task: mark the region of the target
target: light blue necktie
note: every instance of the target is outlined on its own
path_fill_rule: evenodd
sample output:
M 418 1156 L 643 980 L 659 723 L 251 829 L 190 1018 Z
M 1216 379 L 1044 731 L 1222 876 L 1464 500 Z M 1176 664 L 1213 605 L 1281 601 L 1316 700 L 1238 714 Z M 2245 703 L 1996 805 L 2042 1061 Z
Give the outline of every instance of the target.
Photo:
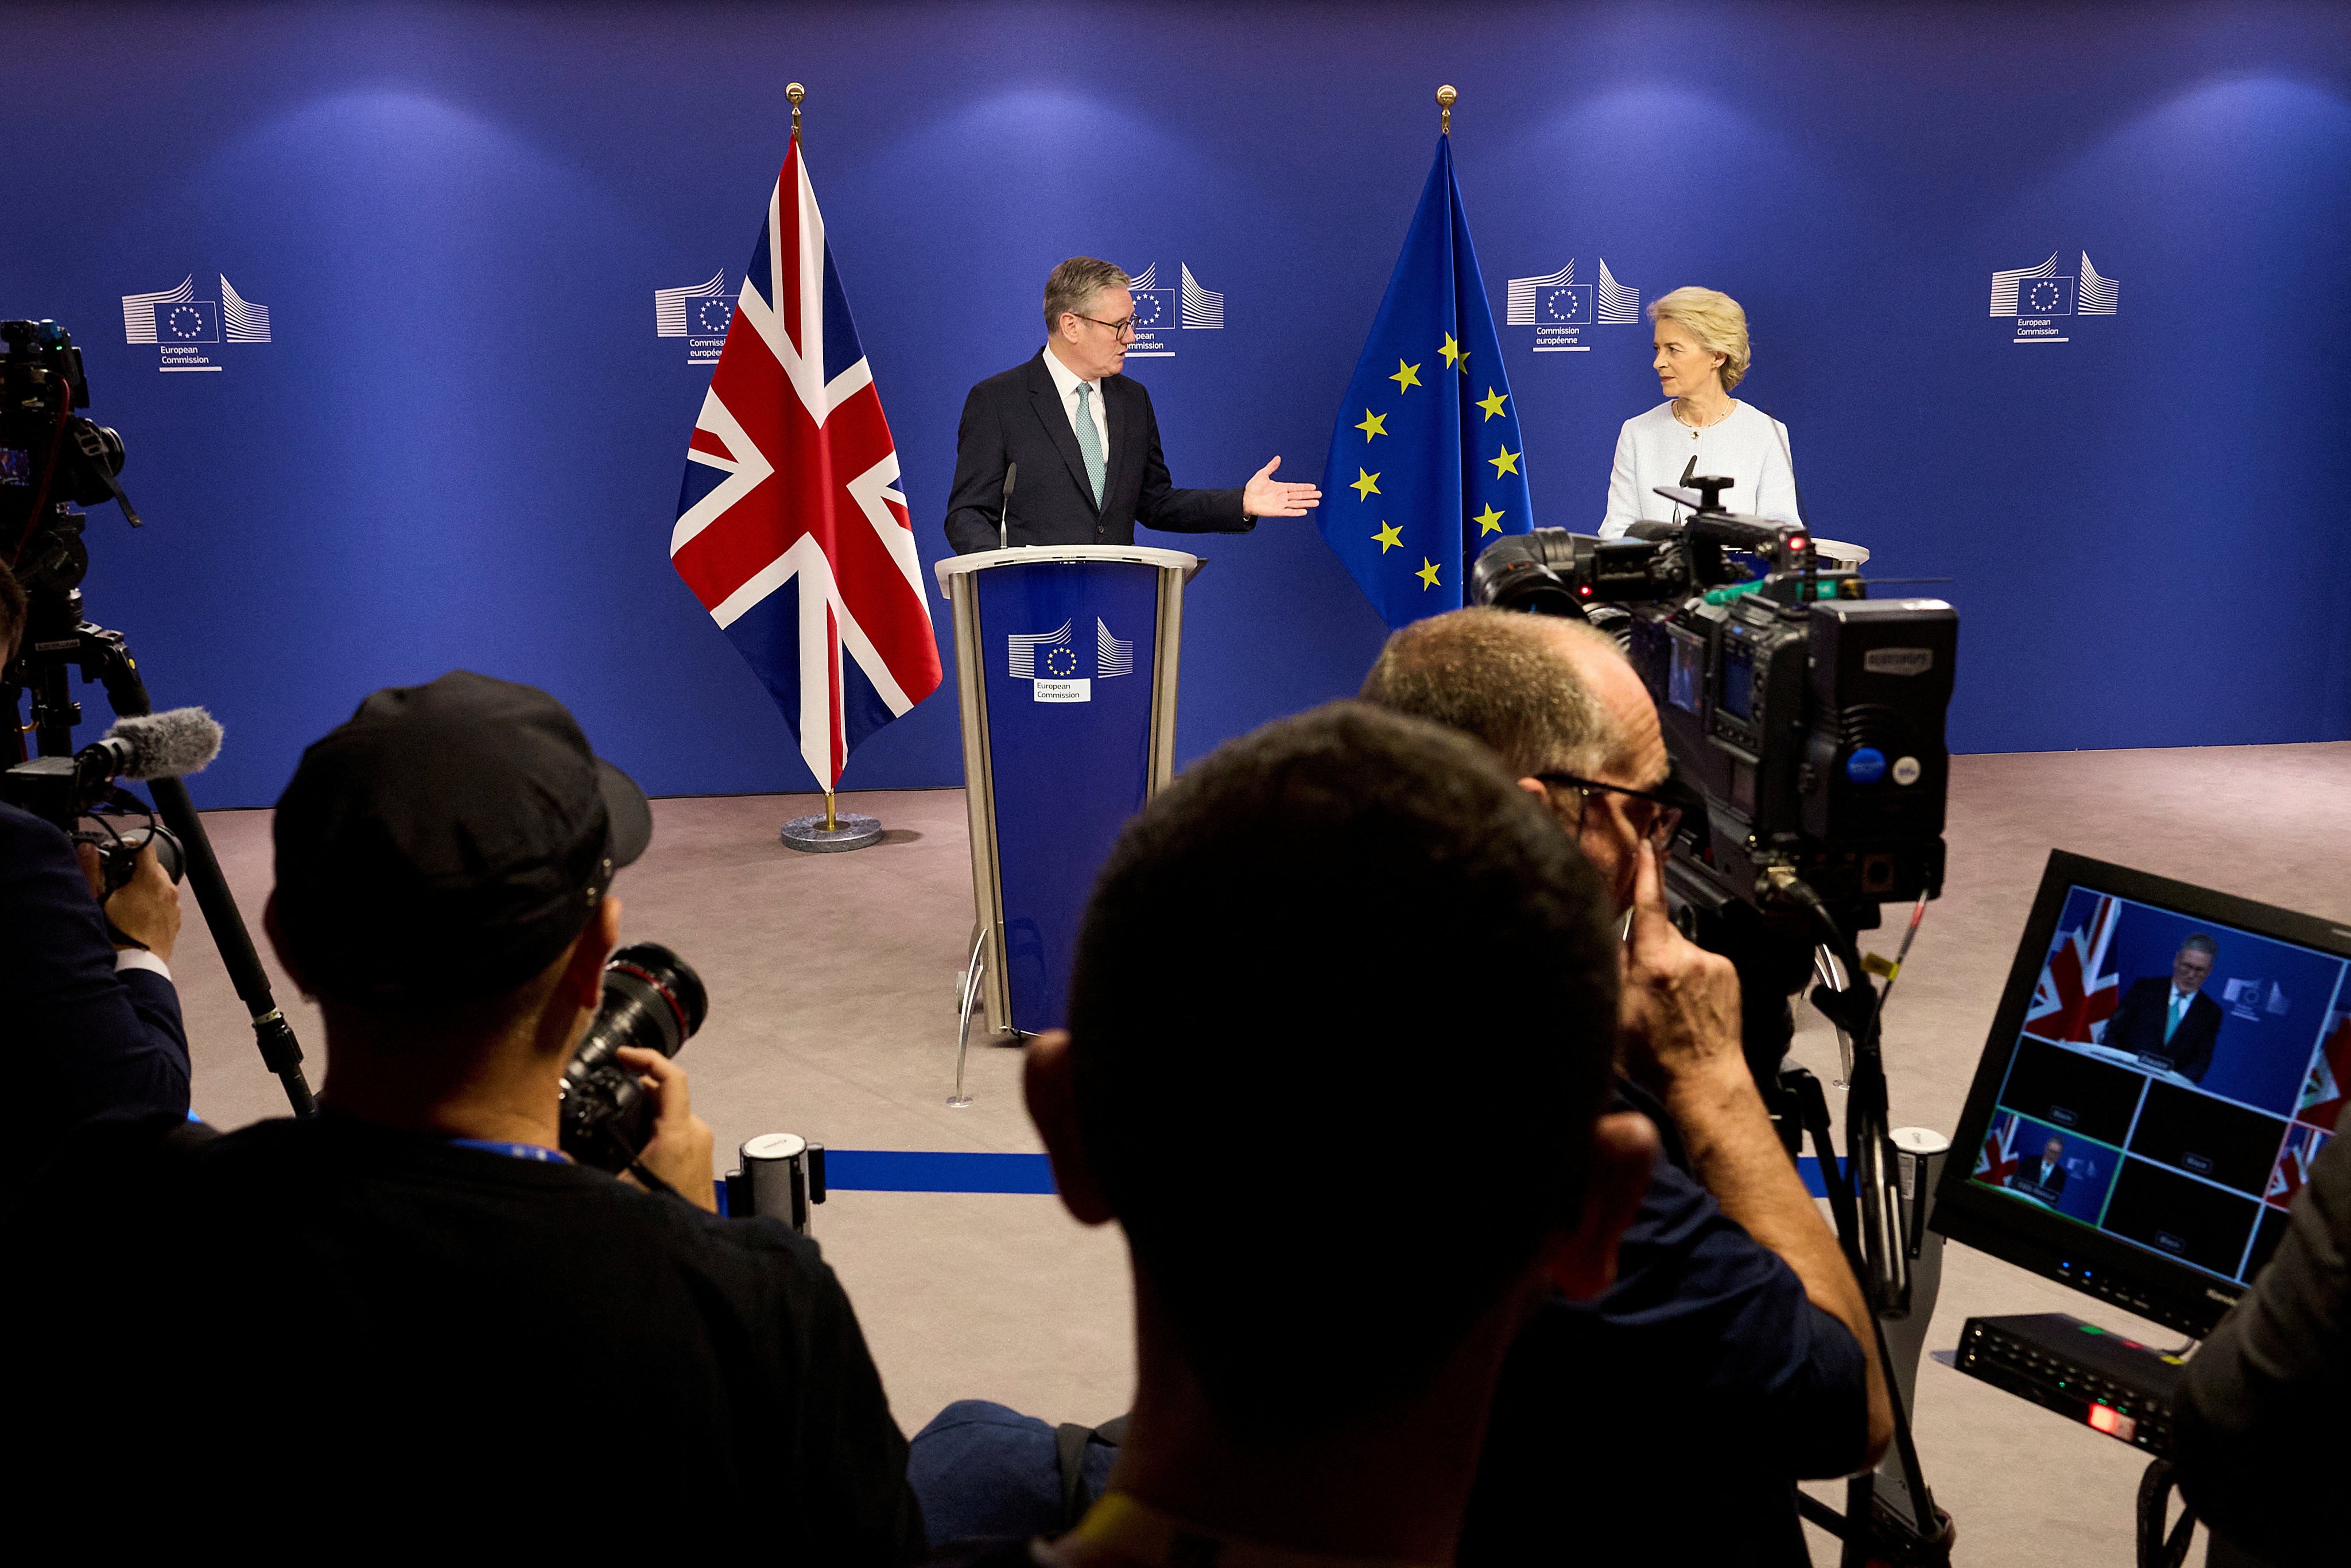
M 2187 1003 L 2175 990 L 2172 995 L 2165 1038 L 2167 1043 L 2171 1039 L 2183 1017 Z
M 1090 399 L 1092 390 L 1089 383 L 1081 382 L 1077 389 L 1080 403 L 1073 427 L 1097 508 L 1102 505 L 1106 469 L 1102 443 L 1092 414 Z

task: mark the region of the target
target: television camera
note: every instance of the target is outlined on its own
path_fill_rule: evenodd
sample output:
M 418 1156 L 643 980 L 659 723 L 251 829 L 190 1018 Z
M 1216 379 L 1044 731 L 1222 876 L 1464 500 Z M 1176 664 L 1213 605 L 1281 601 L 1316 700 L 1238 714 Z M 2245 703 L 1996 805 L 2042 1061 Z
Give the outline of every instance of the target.
M 1910 935 L 1942 884 L 1948 771 L 1944 721 L 1953 683 L 1958 613 L 1939 599 L 1873 599 L 1857 569 L 1825 556 L 1807 527 L 1729 512 L 1720 502 L 1729 479 L 1699 476 L 1656 493 L 1690 514 L 1683 522 L 1641 521 L 1614 539 L 1545 528 L 1495 541 L 1476 560 L 1469 590 L 1474 603 L 1583 620 L 1615 637 L 1655 702 L 1683 813 L 1663 869 L 1668 900 L 1687 936 L 1732 960 L 1740 976 L 1747 1061 L 1792 1157 L 1810 1133 L 1842 1243 L 1881 1322 L 1909 1316 L 1917 1237 L 1889 1119 L 1877 1022 L 1901 959 L 1862 958 L 1856 934 L 1878 926 L 1883 902 L 1912 901 Z M 1861 1484 L 1838 1526 L 1852 1546 L 1858 1527 L 1903 1561 L 1948 1561 L 1948 1519 L 1933 1511 L 1904 1415 L 1897 1415 L 1898 1516 Z M 1813 978 L 1810 1000 L 1835 1026 L 1845 1061 L 1844 1162 L 1835 1157 L 1825 1093 L 1811 1073 L 1783 1061 L 1794 1030 L 1788 998 Z
M 78 821 L 105 806 L 94 834 L 110 881 L 126 879 L 140 847 L 152 841 L 162 859 L 179 858 L 235 988 L 247 1008 L 261 1052 L 298 1116 L 314 1113 L 317 1104 L 301 1070 L 301 1051 L 274 997 L 237 906 L 180 774 L 200 768 L 218 747 L 219 727 L 193 708 L 157 716 L 123 635 L 86 621 L 80 585 L 89 566 L 82 506 L 113 500 L 134 528 L 144 525 L 118 480 L 128 453 L 120 434 L 81 413 L 90 400 L 80 352 L 58 323 L 47 319 L 0 321 L 0 545 L 28 600 L 18 652 L 0 670 L 0 711 L 8 729 L 5 795 L 78 832 Z M 119 723 L 107 737 L 77 752 L 72 733 L 82 716 L 71 685 L 77 670 L 84 682 L 99 681 Z M 154 803 L 147 827 L 119 834 L 106 817 L 145 807 L 113 782 L 119 775 L 146 780 Z M 19 695 L 29 697 L 29 726 L 20 722 Z M 26 732 L 36 755 L 26 757 Z

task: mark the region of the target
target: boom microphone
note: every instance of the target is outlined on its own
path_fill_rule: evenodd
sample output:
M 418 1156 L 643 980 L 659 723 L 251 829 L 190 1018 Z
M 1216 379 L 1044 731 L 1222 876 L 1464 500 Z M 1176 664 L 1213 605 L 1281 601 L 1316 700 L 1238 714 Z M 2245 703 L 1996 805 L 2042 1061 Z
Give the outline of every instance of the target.
M 224 733 L 221 726 L 203 708 L 190 706 L 147 715 L 120 717 L 103 737 L 84 748 L 80 758 L 108 776 L 136 781 L 201 772 L 219 753 Z

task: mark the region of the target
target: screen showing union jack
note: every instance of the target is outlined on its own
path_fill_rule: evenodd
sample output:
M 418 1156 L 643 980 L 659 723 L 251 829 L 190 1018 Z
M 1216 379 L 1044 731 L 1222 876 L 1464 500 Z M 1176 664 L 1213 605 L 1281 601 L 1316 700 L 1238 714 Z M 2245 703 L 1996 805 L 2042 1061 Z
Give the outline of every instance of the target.
M 2070 888 L 1972 1170 L 1973 1180 L 2016 1200 L 2231 1281 L 2251 1281 L 2282 1239 L 2286 1207 L 2335 1126 L 2351 1087 L 2351 997 L 2343 957 L 2076 885 Z

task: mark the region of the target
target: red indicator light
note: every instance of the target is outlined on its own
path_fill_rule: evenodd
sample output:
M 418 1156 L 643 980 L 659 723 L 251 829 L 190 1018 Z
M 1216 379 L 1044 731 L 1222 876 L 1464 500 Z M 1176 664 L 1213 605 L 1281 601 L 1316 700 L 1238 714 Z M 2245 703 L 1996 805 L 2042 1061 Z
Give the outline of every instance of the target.
M 1789 542 L 1789 549 L 1800 552 L 1810 549 L 1810 541 L 1806 537 L 1800 535 L 1792 537 Z
M 2135 1437 L 2136 1420 L 2103 1405 L 2092 1404 L 2087 1411 L 2086 1419 L 2088 1426 L 2128 1442 Z
M 1592 596 L 1593 589 L 1588 585 L 1579 587 L 1579 596 L 1588 598 Z

